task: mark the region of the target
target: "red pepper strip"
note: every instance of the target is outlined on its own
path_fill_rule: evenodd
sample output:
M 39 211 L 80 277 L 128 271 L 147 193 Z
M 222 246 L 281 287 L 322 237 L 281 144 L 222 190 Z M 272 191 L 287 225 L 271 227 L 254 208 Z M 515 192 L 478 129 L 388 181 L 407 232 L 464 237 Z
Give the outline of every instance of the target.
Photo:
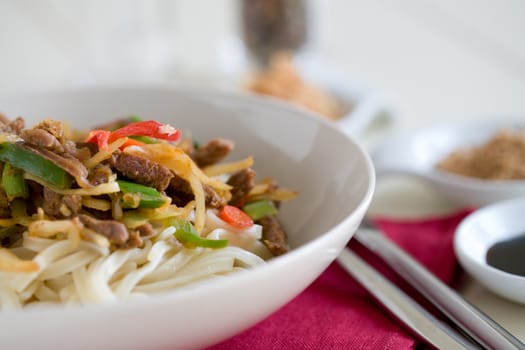
M 253 220 L 244 212 L 240 209 L 236 207 L 230 205 L 226 205 L 219 211 L 218 216 L 223 220 L 233 226 L 239 228 L 247 228 L 253 226 Z
M 180 130 L 173 127 L 167 124 L 163 124 L 153 120 L 149 120 L 145 121 L 142 121 L 129 124 L 112 132 L 109 137 L 109 141 L 110 143 L 118 139 L 123 137 L 134 136 L 148 136 L 159 139 L 171 141 L 177 141 L 180 136 Z
M 85 141 L 86 142 L 96 143 L 98 146 L 99 150 L 106 148 L 108 145 L 109 138 L 110 136 L 110 132 L 105 130 L 91 130 L 89 134 Z

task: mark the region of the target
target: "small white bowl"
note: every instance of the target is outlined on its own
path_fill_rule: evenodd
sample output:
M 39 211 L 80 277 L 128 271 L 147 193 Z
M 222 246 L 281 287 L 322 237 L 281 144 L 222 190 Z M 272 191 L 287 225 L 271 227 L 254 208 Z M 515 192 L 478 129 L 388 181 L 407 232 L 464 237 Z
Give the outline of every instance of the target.
M 400 174 L 414 176 L 424 180 L 434 187 L 439 194 L 459 204 L 470 206 L 480 206 L 489 204 L 499 201 L 525 195 L 525 180 L 500 181 L 479 179 L 452 174 L 436 168 L 436 164 L 454 151 L 461 149 L 483 144 L 489 140 L 494 134 L 503 129 L 525 129 L 525 122 L 521 121 L 488 120 L 483 121 L 452 122 L 435 125 L 412 133 L 396 135 L 388 139 L 375 150 L 372 155 L 378 178 L 393 174 Z
M 525 233 L 525 197 L 496 203 L 477 210 L 465 218 L 457 228 L 454 240 L 454 247 L 456 255 L 460 263 L 469 274 L 490 290 L 503 297 L 517 302 L 525 304 L 525 277 L 506 272 L 488 265 L 486 259 L 487 251 L 495 244 L 504 240 L 510 239 L 519 235 Z M 525 250 L 523 256 L 525 257 Z

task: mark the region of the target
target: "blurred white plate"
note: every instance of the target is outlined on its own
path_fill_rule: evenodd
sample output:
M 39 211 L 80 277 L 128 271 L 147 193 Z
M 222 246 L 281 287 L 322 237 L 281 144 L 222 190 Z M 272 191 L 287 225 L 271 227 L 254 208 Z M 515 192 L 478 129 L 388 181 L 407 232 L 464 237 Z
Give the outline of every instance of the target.
M 456 254 L 460 263 L 467 272 L 488 289 L 501 296 L 514 301 L 525 304 L 525 276 L 516 275 L 501 270 L 488 265 L 486 259 L 487 251 L 496 243 L 525 234 L 525 197 L 493 204 L 478 210 L 466 217 L 457 228 L 454 241 L 454 246 Z M 525 264 L 525 250 L 522 257 Z

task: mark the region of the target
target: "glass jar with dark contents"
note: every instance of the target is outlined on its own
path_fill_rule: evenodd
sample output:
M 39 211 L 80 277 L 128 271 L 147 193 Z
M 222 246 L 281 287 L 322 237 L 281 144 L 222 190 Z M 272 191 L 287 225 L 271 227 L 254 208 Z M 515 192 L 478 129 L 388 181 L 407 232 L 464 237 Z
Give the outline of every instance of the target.
M 241 0 L 242 32 L 244 42 L 248 50 L 258 63 L 265 65 L 273 53 L 280 51 L 287 51 L 294 52 L 301 49 L 307 41 L 308 33 L 308 0 Z

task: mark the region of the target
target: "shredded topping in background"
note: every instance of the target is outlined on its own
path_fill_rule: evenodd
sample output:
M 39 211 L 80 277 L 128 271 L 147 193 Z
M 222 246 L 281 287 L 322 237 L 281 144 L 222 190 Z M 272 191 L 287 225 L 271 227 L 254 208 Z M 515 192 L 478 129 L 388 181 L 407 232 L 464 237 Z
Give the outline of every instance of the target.
M 299 73 L 293 64 L 291 55 L 284 53 L 278 53 L 271 57 L 269 67 L 265 70 L 255 72 L 248 80 L 246 84 L 246 89 L 260 94 L 267 95 L 279 98 L 304 107 L 321 115 L 333 120 L 340 118 L 343 114 L 343 107 L 335 97 L 315 86 L 304 79 Z
M 437 164 L 437 168 L 453 173 L 465 176 L 483 179 L 494 180 L 514 180 L 525 179 L 525 131 L 519 131 L 505 130 L 497 133 L 487 142 L 480 146 L 459 150 L 452 153 L 446 158 L 442 160 Z

